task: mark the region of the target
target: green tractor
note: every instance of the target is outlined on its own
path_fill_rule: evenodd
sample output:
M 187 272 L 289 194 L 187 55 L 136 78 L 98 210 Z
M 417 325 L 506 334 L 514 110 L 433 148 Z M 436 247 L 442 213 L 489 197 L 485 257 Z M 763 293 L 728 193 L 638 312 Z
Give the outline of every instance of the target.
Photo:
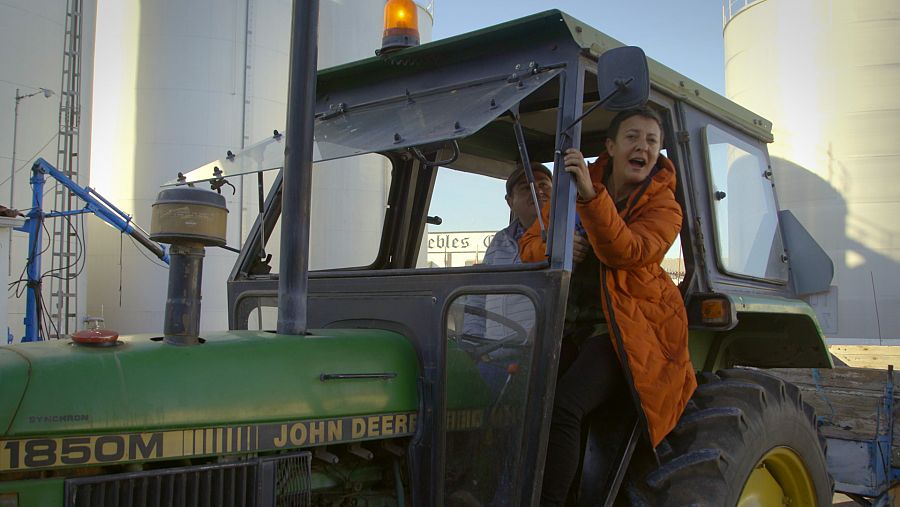
M 0 347 L 0 506 L 287 505 L 340 506 L 538 505 L 572 264 L 575 199 L 571 176 L 560 167 L 560 151 L 576 145 L 589 157 L 601 153 L 603 134 L 616 108 L 643 101 L 663 118 L 666 153 L 679 170 L 677 196 L 685 215 L 679 243 L 684 267 L 679 279 L 690 320 L 690 353 L 700 384 L 676 428 L 654 450 L 647 441 L 639 407 L 625 400 L 617 414 L 593 413 L 578 478 L 569 496 L 573 505 L 830 505 L 833 489 L 813 411 L 794 386 L 758 370 L 771 367 L 831 367 L 831 360 L 814 312 L 799 296 L 827 289 L 832 274 L 830 260 L 789 211 L 778 211 L 766 145 L 772 140 L 771 123 L 678 74 L 560 11 L 550 11 L 457 37 L 399 50 L 314 74 L 316 26 L 302 15 L 312 2 L 296 1 L 287 132 L 186 174 L 162 192 L 154 210 L 153 238 L 172 243 L 169 296 L 162 333 Z M 447 174 L 500 184 L 526 158 L 555 168 L 545 262 L 496 266 L 422 267 L 426 232 L 441 222 L 433 209 Z M 310 179 L 331 170 L 330 160 L 376 157 L 388 167 L 389 183 L 377 220 L 382 230 L 367 264 L 307 272 Z M 221 244 L 222 202 L 199 184 L 268 169 L 279 170 L 228 280 L 229 331 L 199 334 L 199 280 L 204 247 Z M 514 314 L 489 300 L 516 301 Z

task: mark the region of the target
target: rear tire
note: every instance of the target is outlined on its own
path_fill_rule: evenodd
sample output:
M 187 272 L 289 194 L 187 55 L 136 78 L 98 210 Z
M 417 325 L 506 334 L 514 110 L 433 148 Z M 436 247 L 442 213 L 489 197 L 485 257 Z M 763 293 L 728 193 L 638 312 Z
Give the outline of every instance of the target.
M 698 387 L 676 427 L 657 448 L 661 466 L 640 459 L 632 463 L 625 491 L 619 493 L 634 506 L 716 506 L 757 505 L 828 506 L 832 504 L 833 482 L 826 468 L 824 440 L 817 435 L 814 408 L 803 402 L 798 387 L 757 370 L 731 369 L 700 375 Z

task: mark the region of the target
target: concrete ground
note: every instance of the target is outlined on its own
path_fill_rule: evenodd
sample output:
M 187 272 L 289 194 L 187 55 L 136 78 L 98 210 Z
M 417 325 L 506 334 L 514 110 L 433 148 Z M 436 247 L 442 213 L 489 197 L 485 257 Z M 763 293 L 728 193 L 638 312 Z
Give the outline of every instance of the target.
M 860 507 L 860 505 L 843 494 L 836 493 L 833 498 L 833 507 Z M 893 489 L 894 495 L 892 503 L 888 504 L 892 507 L 900 507 L 900 495 L 897 494 L 900 487 L 895 486 Z
M 833 507 L 855 507 L 859 505 L 848 497 L 839 493 L 835 493 L 833 500 Z

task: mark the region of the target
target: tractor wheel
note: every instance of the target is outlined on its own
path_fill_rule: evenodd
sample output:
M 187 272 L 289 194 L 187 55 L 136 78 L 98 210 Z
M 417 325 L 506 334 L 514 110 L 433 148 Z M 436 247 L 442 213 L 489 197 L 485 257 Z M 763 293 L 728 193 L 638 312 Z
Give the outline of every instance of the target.
M 833 482 L 826 468 L 824 440 L 817 435 L 814 409 L 804 402 L 796 386 L 756 370 L 730 369 L 701 375 L 700 384 L 676 427 L 658 447 L 660 466 L 637 460 L 631 466 L 624 493 L 631 504 L 641 506 L 765 506 L 824 507 L 832 504 Z

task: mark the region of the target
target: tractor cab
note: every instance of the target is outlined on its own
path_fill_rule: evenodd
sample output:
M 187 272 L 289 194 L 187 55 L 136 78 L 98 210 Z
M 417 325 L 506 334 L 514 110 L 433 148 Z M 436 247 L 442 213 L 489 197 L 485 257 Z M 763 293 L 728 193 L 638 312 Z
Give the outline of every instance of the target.
M 311 244 L 333 235 L 345 235 L 343 246 L 319 257 L 280 259 L 279 240 L 298 218 L 281 215 L 283 201 L 308 197 L 282 194 L 283 133 L 186 174 L 172 184 L 199 184 L 239 175 L 259 174 L 261 210 L 228 280 L 229 326 L 232 330 L 274 331 L 278 309 L 279 274 L 288 263 L 309 263 L 307 324 L 313 330 L 376 329 L 396 332 L 411 343 L 417 359 L 417 422 L 405 456 L 413 505 L 536 505 L 540 491 L 570 278 L 576 222 L 574 184 L 561 165 L 561 151 L 578 146 L 587 157 L 600 156 L 614 106 L 600 107 L 587 116 L 584 112 L 640 76 L 615 74 L 627 61 L 603 60 L 623 44 L 558 11 L 550 11 L 469 34 L 397 51 L 319 72 L 316 90 L 312 181 L 343 188 L 340 199 L 312 196 Z M 677 197 L 685 216 L 680 237 L 664 262 L 687 302 L 691 327 L 691 357 L 698 372 L 733 366 L 827 366 L 831 363 L 811 310 L 794 299 L 830 283 L 830 275 L 810 268 L 825 255 L 794 220 L 788 235 L 778 210 L 765 144 L 773 139 L 769 122 L 648 58 L 643 101 L 663 118 L 664 152 L 678 169 Z M 477 261 L 457 266 L 447 255 L 473 245 L 483 253 L 491 238 L 468 236 L 473 218 L 492 215 L 497 230 L 511 223 L 504 201 L 504 181 L 524 159 L 544 164 L 553 174 L 549 221 L 542 224 L 547 246 L 544 262 L 491 264 Z M 581 484 L 572 497 L 585 506 L 614 501 L 632 456 L 654 456 L 627 401 L 615 432 L 588 438 Z M 612 465 L 595 466 L 591 452 L 613 453 Z M 366 428 L 374 439 L 395 429 L 384 424 Z M 791 263 L 788 253 L 801 252 L 810 263 Z M 774 313 L 783 324 L 778 331 L 769 326 Z

